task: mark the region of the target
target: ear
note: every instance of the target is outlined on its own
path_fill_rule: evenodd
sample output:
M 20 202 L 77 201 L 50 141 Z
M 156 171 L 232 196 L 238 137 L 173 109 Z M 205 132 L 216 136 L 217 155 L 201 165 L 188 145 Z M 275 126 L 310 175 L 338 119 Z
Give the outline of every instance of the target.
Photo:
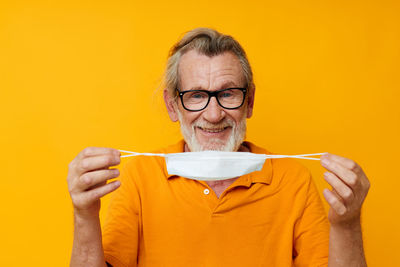
M 166 89 L 163 92 L 164 101 L 169 115 L 170 119 L 174 122 L 178 121 L 178 114 L 176 110 L 177 108 L 175 100 L 169 93 Z
M 251 89 L 248 95 L 247 102 L 248 100 L 247 107 L 247 118 L 250 118 L 252 116 L 253 112 L 254 103 L 255 91 L 255 86 L 253 83 L 252 87 L 252 91 Z

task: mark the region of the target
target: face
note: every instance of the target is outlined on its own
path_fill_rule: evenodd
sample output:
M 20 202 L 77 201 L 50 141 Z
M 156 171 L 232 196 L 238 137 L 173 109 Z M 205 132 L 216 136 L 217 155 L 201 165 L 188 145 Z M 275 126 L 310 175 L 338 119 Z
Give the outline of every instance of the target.
M 244 139 L 246 131 L 246 118 L 250 118 L 252 114 L 254 94 L 248 95 L 243 106 L 234 110 L 230 110 L 222 108 L 214 97 L 211 98 L 207 107 L 203 110 L 195 112 L 185 110 L 179 98 L 175 100 L 164 91 L 164 96 L 170 118 L 174 121 L 179 120 L 181 127 L 181 131 L 188 146 L 191 151 L 215 150 L 226 151 L 237 151 Z M 216 56 L 210 57 L 200 54 L 193 50 L 182 55 L 179 67 L 179 73 L 180 77 L 179 88 L 180 91 L 193 90 L 197 89 L 202 90 L 214 91 L 234 87 L 244 87 L 246 83 L 240 62 L 234 54 L 227 52 Z

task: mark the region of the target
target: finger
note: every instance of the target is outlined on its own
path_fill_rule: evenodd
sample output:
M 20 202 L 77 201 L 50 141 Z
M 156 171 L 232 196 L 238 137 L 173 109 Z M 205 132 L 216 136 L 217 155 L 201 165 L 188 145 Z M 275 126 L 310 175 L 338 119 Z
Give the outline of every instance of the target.
M 72 160 L 68 166 L 70 174 L 79 175 L 79 170 L 80 164 L 83 159 L 102 155 L 113 155 L 119 157 L 120 157 L 121 153 L 118 150 L 110 148 L 92 147 L 88 147 L 83 150 Z
M 329 161 L 333 161 L 343 166 L 347 169 L 352 171 L 357 172 L 361 169 L 359 165 L 354 161 L 350 159 L 333 154 L 327 153 L 321 156 L 321 161 L 323 161 L 326 159 Z
M 354 189 L 359 185 L 360 181 L 357 174 L 335 161 L 331 160 L 327 158 L 323 158 L 321 161 L 321 165 L 341 179 L 344 183 L 353 189 Z
M 344 203 L 349 203 L 354 199 L 354 195 L 353 190 L 349 187 L 338 177 L 334 174 L 330 172 L 325 172 L 324 174 L 324 178 L 332 187 L 335 192 L 337 192 L 338 196 L 346 202 Z
M 83 191 L 89 189 L 98 184 L 105 182 L 110 179 L 118 177 L 120 173 L 118 169 L 108 169 L 104 170 L 99 170 L 85 173 L 80 177 L 79 178 L 77 184 L 77 188 L 81 191 Z
M 78 174 L 82 174 L 86 172 L 102 169 L 106 169 L 109 167 L 117 165 L 120 163 L 120 157 L 114 154 L 106 154 L 108 155 L 95 156 L 87 158 L 82 159 L 79 163 L 77 167 L 77 172 Z
M 80 152 L 77 157 L 79 159 L 96 156 L 102 155 L 111 154 L 118 156 L 120 156 L 120 151 L 117 150 L 117 149 L 101 147 L 87 147 Z
M 334 193 L 327 189 L 324 189 L 323 192 L 324 197 L 330 206 L 333 210 L 333 211 L 339 215 L 343 215 L 346 213 L 347 209 L 346 207 Z
M 86 198 L 87 203 L 93 202 L 110 193 L 119 188 L 121 184 L 119 180 L 118 180 L 111 182 L 104 185 L 100 187 L 98 187 L 84 193 L 82 197 Z

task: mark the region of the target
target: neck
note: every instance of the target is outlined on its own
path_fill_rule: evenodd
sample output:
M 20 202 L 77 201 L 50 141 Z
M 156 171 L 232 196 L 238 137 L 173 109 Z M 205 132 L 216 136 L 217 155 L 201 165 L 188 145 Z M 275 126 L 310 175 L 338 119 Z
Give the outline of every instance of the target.
M 234 178 L 225 180 L 217 181 L 208 181 L 206 182 L 209 187 L 214 191 L 218 198 L 228 187 L 236 181 L 238 177 Z M 242 143 L 238 150 L 238 152 L 250 152 L 250 150 L 248 146 L 247 147 L 245 143 Z M 184 148 L 184 152 L 190 152 L 190 150 L 186 142 L 185 143 Z

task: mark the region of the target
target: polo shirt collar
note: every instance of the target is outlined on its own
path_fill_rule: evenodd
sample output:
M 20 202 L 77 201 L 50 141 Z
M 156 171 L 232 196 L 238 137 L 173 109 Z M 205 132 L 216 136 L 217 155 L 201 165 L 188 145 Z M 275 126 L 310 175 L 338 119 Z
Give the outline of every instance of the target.
M 256 171 L 242 176 L 238 178 L 235 182 L 236 185 L 241 185 L 249 187 L 253 183 L 261 183 L 270 184 L 272 179 L 272 163 L 271 159 L 266 159 L 262 169 L 260 171 Z M 168 147 L 161 152 L 166 153 L 180 153 L 184 152 L 185 143 L 183 139 L 177 143 Z M 257 146 L 250 142 L 246 141 L 243 144 L 249 148 L 251 153 L 262 154 L 272 154 L 264 149 Z M 164 162 L 164 172 L 168 180 L 173 177 L 179 177 L 176 175 L 170 175 L 167 171 L 166 165 Z

